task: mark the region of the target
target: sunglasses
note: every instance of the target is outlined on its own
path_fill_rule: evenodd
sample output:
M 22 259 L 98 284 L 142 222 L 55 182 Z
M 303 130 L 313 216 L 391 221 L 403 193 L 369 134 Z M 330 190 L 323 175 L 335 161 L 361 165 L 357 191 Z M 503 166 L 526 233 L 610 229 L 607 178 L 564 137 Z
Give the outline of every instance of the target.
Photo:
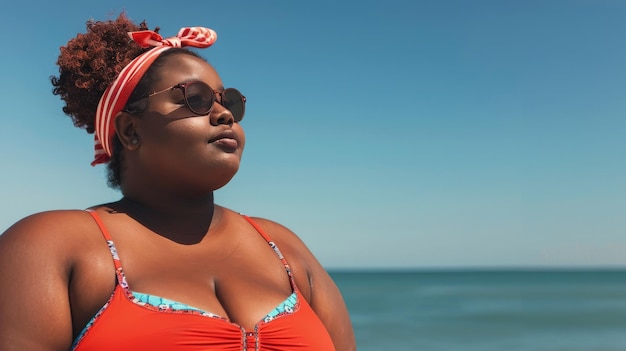
M 140 100 L 151 97 L 158 94 L 176 89 L 180 89 L 183 94 L 186 107 L 195 114 L 201 116 L 210 114 L 215 101 L 230 111 L 233 116 L 235 122 L 239 122 L 243 119 L 245 111 L 245 106 L 246 98 L 236 88 L 227 88 L 222 91 L 213 90 L 209 85 L 201 81 L 190 81 L 178 84 L 160 91 L 155 92 L 128 103 L 128 105 Z

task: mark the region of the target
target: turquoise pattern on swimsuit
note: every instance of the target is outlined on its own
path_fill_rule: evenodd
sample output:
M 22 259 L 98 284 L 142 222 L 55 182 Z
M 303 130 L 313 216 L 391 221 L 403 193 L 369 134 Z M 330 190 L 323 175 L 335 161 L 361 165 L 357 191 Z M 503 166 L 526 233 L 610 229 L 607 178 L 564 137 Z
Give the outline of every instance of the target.
M 168 299 L 161 297 L 132 291 L 132 294 L 137 302 L 141 304 L 146 304 L 164 310 L 174 310 L 178 311 L 185 310 L 190 310 L 199 312 L 204 313 L 204 311 L 194 307 L 181 303 Z
M 200 309 L 175 301 L 161 297 L 138 292 L 132 292 L 135 303 L 144 304 L 158 308 L 162 310 L 183 311 L 196 311 L 206 315 L 216 316 L 214 314 L 206 312 Z M 268 322 L 280 315 L 285 314 L 292 314 L 297 303 L 297 297 L 294 291 L 289 297 L 270 312 L 263 318 L 263 322 Z
M 294 312 L 295 307 L 297 303 L 297 297 L 294 291 L 289 297 L 270 312 L 263 319 L 266 323 L 272 320 L 278 316 L 284 314 L 290 314 Z

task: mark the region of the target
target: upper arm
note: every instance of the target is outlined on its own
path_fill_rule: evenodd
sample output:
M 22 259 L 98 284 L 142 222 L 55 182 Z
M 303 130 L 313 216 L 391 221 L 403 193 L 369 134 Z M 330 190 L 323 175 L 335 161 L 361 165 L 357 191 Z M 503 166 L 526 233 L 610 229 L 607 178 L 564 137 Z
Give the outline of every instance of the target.
M 356 344 L 353 330 L 348 311 L 340 291 L 330 276 L 304 243 L 292 232 L 280 224 L 262 218 L 254 218 L 264 229 L 277 244 L 291 266 L 299 289 L 308 300 L 310 305 L 329 332 L 337 351 L 349 351 L 356 350 Z
M 0 236 L 0 281 L 2 285 L 0 292 L 0 350 L 68 350 L 72 342 L 72 332 L 71 315 L 68 294 L 68 286 L 71 267 L 69 263 L 68 254 L 64 249 L 63 238 L 54 234 L 54 222 L 60 220 L 53 214 L 49 213 L 30 216 L 18 222 Z
M 317 260 L 311 254 L 311 262 L 309 262 L 311 291 L 310 304 L 313 309 L 326 327 L 338 351 L 349 350 L 356 350 L 355 338 L 348 311 L 342 296 L 338 288 L 330 276 Z

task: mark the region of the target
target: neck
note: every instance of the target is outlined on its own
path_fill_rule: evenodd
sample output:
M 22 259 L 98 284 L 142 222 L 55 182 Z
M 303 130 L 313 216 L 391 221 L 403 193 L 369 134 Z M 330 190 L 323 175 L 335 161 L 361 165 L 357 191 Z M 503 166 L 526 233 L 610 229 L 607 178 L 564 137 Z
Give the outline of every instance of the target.
M 150 230 L 159 235 L 181 244 L 194 244 L 200 242 L 207 234 L 212 225 L 215 225 L 219 213 L 214 203 L 213 192 L 201 198 L 186 199 L 162 196 L 164 194 L 146 194 L 142 197 L 138 194 L 130 194 L 124 193 L 124 197 L 115 205 L 115 210 L 126 214 Z

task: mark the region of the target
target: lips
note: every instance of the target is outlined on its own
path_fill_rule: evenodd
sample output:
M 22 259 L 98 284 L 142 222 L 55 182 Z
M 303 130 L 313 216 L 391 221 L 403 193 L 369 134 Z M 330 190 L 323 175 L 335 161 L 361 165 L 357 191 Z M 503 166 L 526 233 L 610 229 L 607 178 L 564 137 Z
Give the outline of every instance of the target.
M 212 138 L 207 143 L 212 144 L 230 149 L 237 149 L 239 145 L 239 141 L 237 136 L 232 130 L 228 129 L 220 133 L 216 136 Z

